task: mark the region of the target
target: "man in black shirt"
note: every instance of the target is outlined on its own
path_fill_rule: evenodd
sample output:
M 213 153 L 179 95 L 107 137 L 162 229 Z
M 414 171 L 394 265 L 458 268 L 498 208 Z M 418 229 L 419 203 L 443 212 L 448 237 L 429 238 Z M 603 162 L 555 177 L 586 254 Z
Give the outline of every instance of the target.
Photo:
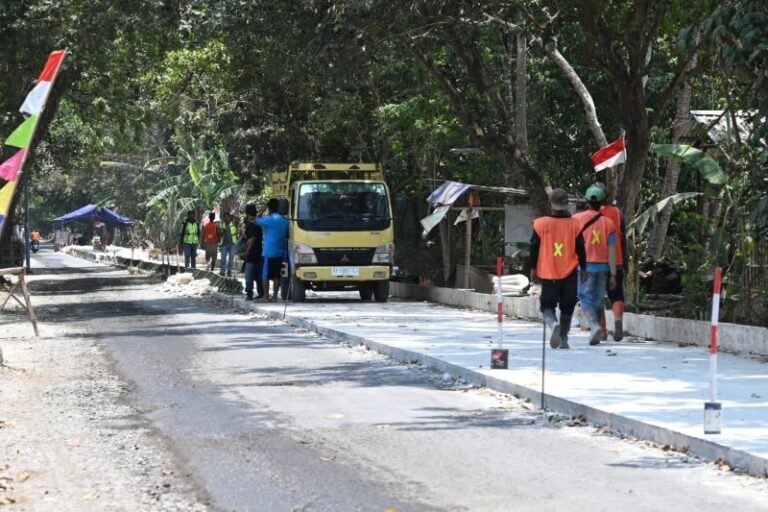
M 261 228 L 254 222 L 258 213 L 256 206 L 250 202 L 245 208 L 246 216 L 246 220 L 245 235 L 248 241 L 246 249 L 243 257 L 245 262 L 245 284 L 246 300 L 254 300 L 253 293 L 254 281 L 256 281 L 257 287 L 257 298 L 264 298 L 263 284 L 260 277 L 263 262 L 262 257 L 262 240 L 263 236 Z

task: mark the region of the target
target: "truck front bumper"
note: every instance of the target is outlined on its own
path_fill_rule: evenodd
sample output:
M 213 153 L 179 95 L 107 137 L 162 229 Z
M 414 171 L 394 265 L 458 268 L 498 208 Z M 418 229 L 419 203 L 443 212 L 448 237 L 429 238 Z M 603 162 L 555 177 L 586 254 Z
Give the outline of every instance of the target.
M 334 282 L 339 283 L 389 280 L 391 273 L 390 265 L 369 265 L 371 266 L 349 267 L 339 267 L 345 269 L 358 268 L 358 275 L 334 275 L 333 267 L 327 266 L 306 266 L 297 268 L 295 273 L 296 277 L 303 281 L 322 282 Z

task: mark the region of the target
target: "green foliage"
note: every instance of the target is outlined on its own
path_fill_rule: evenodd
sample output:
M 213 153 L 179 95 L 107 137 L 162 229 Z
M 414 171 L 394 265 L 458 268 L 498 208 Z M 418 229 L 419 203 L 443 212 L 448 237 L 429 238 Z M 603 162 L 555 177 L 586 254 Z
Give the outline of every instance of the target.
M 651 149 L 659 155 L 679 160 L 697 169 L 708 182 L 717 185 L 723 185 L 727 183 L 727 177 L 717 162 L 711 157 L 704 152 L 691 146 L 683 144 L 653 144 Z

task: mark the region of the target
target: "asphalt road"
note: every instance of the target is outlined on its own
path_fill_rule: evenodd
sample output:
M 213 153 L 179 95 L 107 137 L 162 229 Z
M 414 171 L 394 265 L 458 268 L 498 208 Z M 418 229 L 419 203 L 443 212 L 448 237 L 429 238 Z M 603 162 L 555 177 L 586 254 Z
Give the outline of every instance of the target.
M 526 410 L 516 399 L 480 390 L 470 390 L 422 368 L 400 364 L 364 350 L 341 345 L 260 317 L 236 313 L 205 299 L 176 297 L 159 293 L 156 286 L 123 273 L 100 274 L 91 264 L 45 251 L 36 257 L 37 264 L 48 267 L 88 267 L 56 288 L 73 295 L 43 316 L 77 324 L 91 334 L 116 362 L 115 369 L 130 386 L 129 401 L 141 410 L 174 455 L 176 463 L 218 510 L 255 511 L 418 511 L 675 510 L 679 511 L 768 510 L 767 481 L 726 472 L 681 455 L 602 434 L 589 427 L 567 427 L 563 421 L 554 425 L 535 411 Z

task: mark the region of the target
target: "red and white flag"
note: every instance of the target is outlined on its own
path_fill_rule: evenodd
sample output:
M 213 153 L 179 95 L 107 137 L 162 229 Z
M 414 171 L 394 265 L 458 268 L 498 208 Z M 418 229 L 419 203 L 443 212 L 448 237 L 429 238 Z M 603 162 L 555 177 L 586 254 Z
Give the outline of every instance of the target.
M 615 166 L 626 161 L 626 151 L 623 137 L 601 148 L 591 156 L 596 171 Z
M 58 50 L 52 52 L 49 56 L 44 68 L 38 79 L 37 83 L 28 95 L 20 109 L 20 112 L 34 116 L 40 115 L 44 107 L 49 91 L 58 71 L 66 50 Z

